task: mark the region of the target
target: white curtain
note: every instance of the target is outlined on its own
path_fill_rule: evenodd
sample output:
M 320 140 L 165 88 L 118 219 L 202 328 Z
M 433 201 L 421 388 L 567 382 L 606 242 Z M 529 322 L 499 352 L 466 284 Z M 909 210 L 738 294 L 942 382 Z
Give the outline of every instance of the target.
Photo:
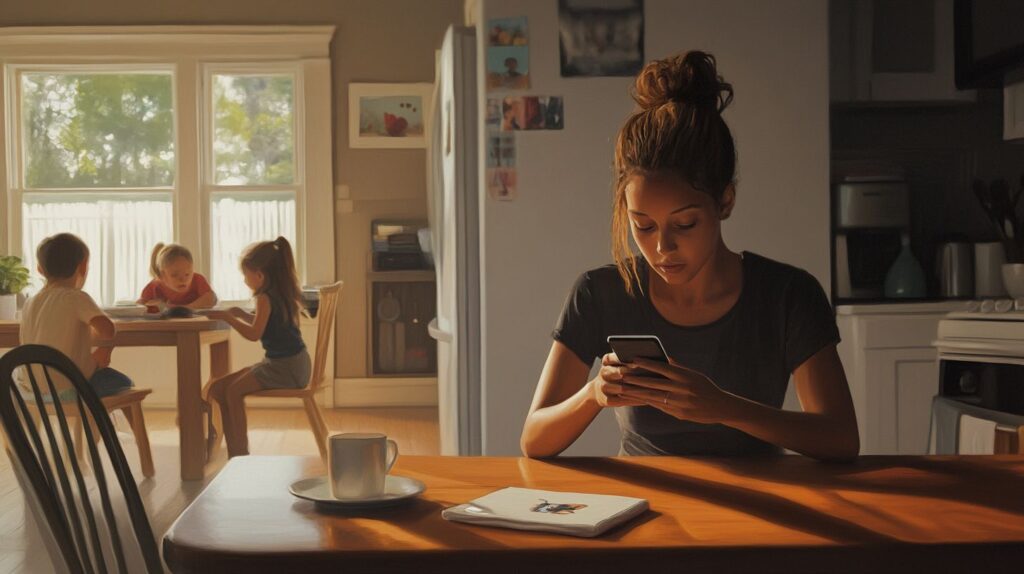
M 240 269 L 240 259 L 246 247 L 255 242 L 275 239 L 279 236 L 285 236 L 295 251 L 296 221 L 294 192 L 277 193 L 255 193 L 215 194 L 212 201 L 211 212 L 211 282 L 220 299 L 226 301 L 248 300 L 253 295 L 245 285 Z M 293 253 L 298 259 L 299 253 Z
M 23 249 L 25 264 L 33 274 L 29 294 L 37 292 L 45 282 L 37 272 L 36 249 L 44 238 L 62 232 L 70 232 L 81 238 L 90 249 L 89 274 L 84 288 L 100 305 L 109 306 L 119 301 L 135 301 L 150 278 L 148 270 L 151 250 L 157 242 L 168 242 L 173 236 L 173 209 L 169 194 L 166 199 L 101 199 L 77 198 L 67 201 L 54 201 L 51 196 L 45 199 L 26 199 L 23 205 Z
M 62 232 L 69 232 L 81 237 L 90 248 L 90 270 L 84 289 L 100 304 L 108 307 L 119 301 L 135 301 L 150 278 L 148 267 L 152 248 L 158 242 L 168 242 L 173 240 L 173 208 L 169 194 L 166 199 L 100 199 L 78 198 L 61 202 L 49 195 L 44 198 L 27 198 L 23 206 L 23 248 L 25 264 L 33 274 L 29 294 L 37 292 L 44 282 L 36 271 L 35 251 L 44 238 Z M 295 249 L 296 225 L 295 196 L 293 192 L 253 193 L 215 194 L 211 204 L 211 282 L 220 299 L 226 301 L 248 300 L 252 294 L 244 284 L 239 266 L 240 258 L 246 247 L 257 241 L 272 240 L 279 236 L 285 236 Z

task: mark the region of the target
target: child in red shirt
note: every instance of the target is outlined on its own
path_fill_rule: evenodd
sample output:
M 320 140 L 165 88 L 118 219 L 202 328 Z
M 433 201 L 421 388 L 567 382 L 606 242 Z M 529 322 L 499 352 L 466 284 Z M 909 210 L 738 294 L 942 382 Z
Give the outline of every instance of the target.
M 194 272 L 192 255 L 188 249 L 181 245 L 157 243 L 152 253 L 150 271 L 153 279 L 143 290 L 138 302 L 147 306 L 150 312 L 158 312 L 162 306 L 178 306 L 193 309 L 209 308 L 216 304 L 217 298 L 205 277 Z

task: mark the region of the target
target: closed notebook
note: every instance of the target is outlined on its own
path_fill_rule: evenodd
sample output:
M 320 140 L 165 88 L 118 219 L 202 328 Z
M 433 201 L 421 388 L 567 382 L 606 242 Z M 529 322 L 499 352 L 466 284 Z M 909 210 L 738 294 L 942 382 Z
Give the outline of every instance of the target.
M 514 487 L 507 487 L 467 503 L 442 510 L 442 517 L 448 520 L 490 526 L 550 532 L 585 537 L 599 536 L 606 531 L 643 513 L 649 506 L 647 500 L 620 496 L 547 491 Z

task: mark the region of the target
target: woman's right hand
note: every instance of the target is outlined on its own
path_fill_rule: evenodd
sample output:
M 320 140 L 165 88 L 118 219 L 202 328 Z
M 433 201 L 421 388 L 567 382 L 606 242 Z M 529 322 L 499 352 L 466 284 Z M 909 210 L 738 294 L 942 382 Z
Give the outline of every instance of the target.
M 621 364 L 614 352 L 602 356 L 602 363 L 597 377 L 589 382 L 591 393 L 595 402 L 601 407 L 643 406 L 647 403 L 631 399 L 620 397 L 624 384 L 622 380 L 623 375 L 629 373 L 630 368 Z

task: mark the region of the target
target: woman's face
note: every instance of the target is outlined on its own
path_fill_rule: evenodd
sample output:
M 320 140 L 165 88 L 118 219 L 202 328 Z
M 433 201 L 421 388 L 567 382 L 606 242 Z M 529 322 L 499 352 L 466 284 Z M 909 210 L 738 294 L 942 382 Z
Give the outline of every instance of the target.
M 177 257 L 166 264 L 161 270 L 161 279 L 165 286 L 176 292 L 183 293 L 187 291 L 191 284 L 194 272 L 193 269 L 193 264 L 183 257 Z
M 698 274 L 714 254 L 720 240 L 720 222 L 728 216 L 734 200 L 734 192 L 731 185 L 724 193 L 721 207 L 710 195 L 695 189 L 688 184 L 667 179 L 635 176 L 626 184 L 625 193 L 627 212 L 633 239 L 648 263 L 666 283 L 674 285 L 686 284 Z

